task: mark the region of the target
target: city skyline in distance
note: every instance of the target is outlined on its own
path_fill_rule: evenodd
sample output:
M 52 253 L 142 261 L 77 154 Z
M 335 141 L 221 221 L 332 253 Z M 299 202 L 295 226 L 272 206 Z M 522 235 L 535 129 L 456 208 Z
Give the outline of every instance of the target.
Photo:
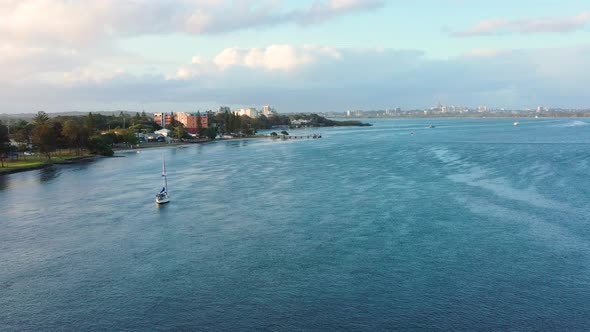
M 394 107 L 405 109 L 426 109 L 438 103 L 449 105 L 489 105 L 496 108 L 523 109 L 536 107 L 582 109 L 589 107 L 590 97 L 587 93 L 590 43 L 590 6 L 582 1 L 522 1 L 517 4 L 502 0 L 497 2 L 446 0 L 427 0 L 411 3 L 371 0 L 292 1 L 140 1 L 122 4 L 112 1 L 23 0 L 4 2 L 0 7 L 0 32 L 3 36 L 0 46 L 0 113 L 68 112 L 73 111 L 87 112 L 125 110 L 154 112 L 208 110 L 223 105 L 238 108 L 271 104 L 282 113 L 340 111 L 351 109 L 383 109 Z

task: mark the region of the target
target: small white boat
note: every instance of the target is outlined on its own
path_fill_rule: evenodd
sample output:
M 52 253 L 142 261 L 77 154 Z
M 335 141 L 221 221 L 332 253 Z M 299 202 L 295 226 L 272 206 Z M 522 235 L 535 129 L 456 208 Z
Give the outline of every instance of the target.
M 163 186 L 161 190 L 156 196 L 156 203 L 159 204 L 164 204 L 169 202 L 170 198 L 167 189 L 167 177 L 165 163 L 164 157 L 162 160 L 163 162 L 162 170 Z
M 518 126 L 519 124 L 519 122 L 517 121 L 513 123 L 514 126 Z

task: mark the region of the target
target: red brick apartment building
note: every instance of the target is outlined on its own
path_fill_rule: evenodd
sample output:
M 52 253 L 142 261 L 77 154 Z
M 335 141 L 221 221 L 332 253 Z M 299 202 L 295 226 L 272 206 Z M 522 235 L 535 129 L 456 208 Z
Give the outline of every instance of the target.
M 167 124 L 171 124 L 173 119 L 183 124 L 189 133 L 196 134 L 198 126 L 197 125 L 197 121 L 200 121 L 202 128 L 208 128 L 208 120 L 207 116 L 199 116 L 192 114 L 184 112 L 180 112 L 171 114 L 161 113 L 154 113 L 154 121 L 164 128 Z

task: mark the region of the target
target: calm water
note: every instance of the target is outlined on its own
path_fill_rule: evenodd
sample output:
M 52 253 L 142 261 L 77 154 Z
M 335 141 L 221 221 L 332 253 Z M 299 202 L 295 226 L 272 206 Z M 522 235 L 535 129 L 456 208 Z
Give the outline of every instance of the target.
M 374 121 L 375 127 L 322 129 L 323 139 L 291 141 L 246 140 L 176 148 L 144 150 L 83 165 L 64 166 L 0 177 L 0 331 L 226 330 L 500 330 L 589 330 L 590 322 L 590 119 L 524 119 L 515 127 L 510 119 Z M 166 157 L 172 203 L 157 208 L 153 198 L 160 187 L 161 154 Z

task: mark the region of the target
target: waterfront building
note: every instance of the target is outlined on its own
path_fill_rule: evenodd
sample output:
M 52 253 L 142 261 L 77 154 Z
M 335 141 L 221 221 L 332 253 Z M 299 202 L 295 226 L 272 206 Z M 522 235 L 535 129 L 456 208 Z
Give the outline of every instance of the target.
M 168 114 L 164 113 L 155 113 L 154 116 L 154 122 L 155 122 L 162 127 L 164 127 L 172 123 L 174 118 L 174 114 L 172 113 Z
M 172 130 L 166 129 L 165 128 L 154 132 L 154 134 L 161 135 L 167 137 L 170 135 L 171 131 Z
M 208 118 L 206 115 L 198 116 L 198 115 L 185 112 L 180 112 L 171 114 L 161 113 L 154 113 L 154 121 L 163 127 L 172 123 L 173 119 L 183 124 L 184 126 L 190 134 L 196 134 L 198 127 L 198 122 L 200 122 L 202 128 L 208 128 Z
M 176 113 L 175 119 L 184 125 L 184 126 L 190 134 L 196 134 L 198 127 L 198 122 L 200 122 L 203 129 L 208 128 L 208 117 L 205 115 L 198 115 L 184 112 Z

